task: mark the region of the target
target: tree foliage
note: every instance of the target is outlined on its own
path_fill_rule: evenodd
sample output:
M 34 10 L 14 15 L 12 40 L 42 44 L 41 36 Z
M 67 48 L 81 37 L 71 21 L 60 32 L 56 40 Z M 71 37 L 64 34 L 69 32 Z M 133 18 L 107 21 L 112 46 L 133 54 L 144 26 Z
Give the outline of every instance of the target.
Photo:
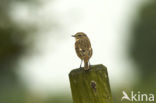
M 153 0 L 148 3 L 147 3 L 140 9 L 139 18 L 136 22 L 136 23 L 133 29 L 133 42 L 130 49 L 130 55 L 136 63 L 137 64 L 139 68 L 141 73 L 142 73 L 142 80 L 145 81 L 153 80 L 156 76 L 155 74 L 156 72 L 156 2 Z

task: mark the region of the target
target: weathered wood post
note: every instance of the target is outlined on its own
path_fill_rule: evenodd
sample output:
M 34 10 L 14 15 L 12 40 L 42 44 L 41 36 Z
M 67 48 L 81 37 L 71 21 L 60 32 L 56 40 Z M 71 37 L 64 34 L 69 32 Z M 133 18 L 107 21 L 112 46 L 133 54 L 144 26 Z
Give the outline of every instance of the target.
M 72 93 L 73 103 L 112 103 L 112 97 L 110 88 L 108 75 L 107 70 L 107 68 L 101 64 L 97 65 L 92 65 L 88 71 L 85 71 L 84 68 L 80 69 L 76 69 L 71 71 L 69 74 L 70 84 Z

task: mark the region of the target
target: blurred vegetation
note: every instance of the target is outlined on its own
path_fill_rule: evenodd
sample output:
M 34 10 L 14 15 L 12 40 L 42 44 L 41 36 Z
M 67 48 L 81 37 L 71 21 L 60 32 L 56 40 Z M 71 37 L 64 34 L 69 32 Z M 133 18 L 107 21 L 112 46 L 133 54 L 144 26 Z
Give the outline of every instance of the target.
M 16 63 L 17 61 L 18 63 L 18 58 L 26 51 L 27 47 L 26 42 L 25 42 L 32 29 L 28 30 L 28 27 L 22 28 L 13 21 L 10 15 L 10 8 L 12 4 L 13 3 L 21 1 L 19 0 L 11 0 L 13 1 L 7 0 L 0 0 L 0 72 L 0 80 L 1 84 L 0 86 L 9 86 L 9 84 L 7 83 L 15 84 L 13 83 L 17 84 L 16 75 L 14 71 Z M 23 1 L 25 0 L 20 0 Z
M 18 80 L 18 78 L 16 74 L 17 64 L 19 59 L 26 51 L 28 47 L 26 40 L 28 36 L 32 31 L 32 29 L 28 30 L 28 27 L 22 28 L 17 24 L 12 19 L 10 15 L 10 9 L 13 4 L 13 3 L 20 2 L 28 1 L 26 0 L 11 0 L 13 1 L 7 0 L 0 0 L 0 103 L 24 103 L 23 100 L 22 100 L 25 94 L 25 91 L 21 84 Z
M 139 18 L 138 19 L 134 25 L 133 32 L 132 36 L 133 36 L 132 44 L 130 50 L 130 55 L 138 67 L 139 71 L 141 74 L 141 81 L 139 84 L 145 87 L 145 89 L 147 85 L 148 89 L 150 87 L 156 87 L 156 82 L 154 81 L 156 77 L 156 2 L 155 0 L 151 0 L 142 7 L 139 14 Z
M 156 1 L 154 0 L 149 0 L 148 2 L 144 3 L 142 7 L 140 9 L 139 7 L 139 12 L 137 13 L 138 17 L 135 21 L 133 25 L 132 24 L 132 29 L 131 34 L 132 38 L 129 50 L 129 56 L 134 62 L 137 66 L 137 68 L 141 75 L 140 79 L 142 79 L 132 88 L 121 88 L 121 90 L 117 90 L 113 95 L 114 102 L 119 103 L 121 103 L 121 97 L 123 96 L 122 91 L 125 90 L 129 95 L 131 91 L 139 91 L 142 93 L 149 93 L 156 94 L 156 84 L 155 80 L 156 76 Z M 132 103 L 128 101 L 127 101 L 123 101 L 123 103 Z M 142 102 L 140 103 L 144 103 L 146 102 Z
M 21 56 L 23 56 L 28 50 L 32 49 L 34 35 L 36 30 L 36 27 L 32 25 L 29 27 L 28 25 L 22 26 L 14 21 L 10 13 L 12 6 L 17 6 L 16 4 L 18 3 L 33 6 L 33 8 L 37 8 L 38 3 L 39 5 L 39 0 L 0 0 L 0 103 L 71 103 L 71 98 L 67 95 L 59 96 L 59 95 L 55 97 L 52 96 L 46 99 L 42 99 L 42 96 L 39 96 L 34 93 L 32 93 L 36 95 L 32 95 L 23 85 L 19 80 L 16 71 L 19 69 L 17 65 Z

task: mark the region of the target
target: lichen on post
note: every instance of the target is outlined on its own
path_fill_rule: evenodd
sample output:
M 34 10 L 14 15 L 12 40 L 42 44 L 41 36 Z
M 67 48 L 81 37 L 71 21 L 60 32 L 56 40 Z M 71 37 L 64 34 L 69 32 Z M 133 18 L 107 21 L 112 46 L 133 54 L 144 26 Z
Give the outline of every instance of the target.
M 109 81 L 107 70 L 107 69 L 104 65 L 100 64 L 98 65 L 92 65 L 89 70 L 85 71 L 84 68 L 80 68 L 72 70 L 69 74 L 70 83 L 73 100 L 73 103 L 112 103 L 112 98 L 110 86 Z

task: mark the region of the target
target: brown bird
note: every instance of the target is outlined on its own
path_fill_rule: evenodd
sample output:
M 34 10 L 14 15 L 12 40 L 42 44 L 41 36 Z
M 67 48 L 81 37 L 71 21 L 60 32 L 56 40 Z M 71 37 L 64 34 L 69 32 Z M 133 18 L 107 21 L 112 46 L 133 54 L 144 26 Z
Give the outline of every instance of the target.
M 86 34 L 82 32 L 79 32 L 74 35 L 72 35 L 73 38 L 74 36 L 76 40 L 75 44 L 75 48 L 77 56 L 81 59 L 80 67 L 81 69 L 82 61 L 84 61 L 84 69 L 87 70 L 89 69 L 89 59 L 91 58 L 93 50 L 92 52 L 92 50 L 90 41 Z

